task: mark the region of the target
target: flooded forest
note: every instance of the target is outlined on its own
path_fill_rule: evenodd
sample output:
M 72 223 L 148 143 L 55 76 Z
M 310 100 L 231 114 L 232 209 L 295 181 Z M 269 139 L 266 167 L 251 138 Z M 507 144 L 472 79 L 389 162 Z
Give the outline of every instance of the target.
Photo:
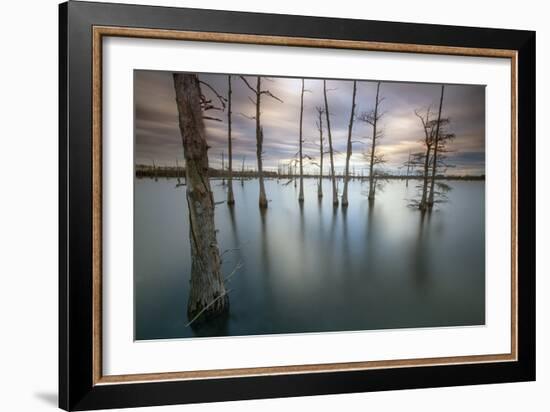
M 362 80 L 283 78 L 264 76 L 136 71 L 135 78 L 134 290 L 136 340 L 179 338 L 482 325 L 485 321 L 485 91 L 483 85 L 451 85 Z

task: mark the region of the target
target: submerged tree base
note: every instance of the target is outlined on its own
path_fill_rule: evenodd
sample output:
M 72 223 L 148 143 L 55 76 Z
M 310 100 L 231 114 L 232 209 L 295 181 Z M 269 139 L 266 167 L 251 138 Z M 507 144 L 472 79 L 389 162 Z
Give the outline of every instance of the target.
M 261 194 L 259 200 L 259 207 L 262 209 L 264 209 L 268 208 L 268 202 L 266 196 L 265 198 L 265 194 Z
M 227 316 L 229 313 L 229 301 L 228 292 L 223 292 L 225 293 L 216 296 L 209 302 L 201 300 L 189 305 L 187 311 L 187 316 L 189 320 L 187 326 L 199 327 L 206 322 L 216 318 L 221 318 Z

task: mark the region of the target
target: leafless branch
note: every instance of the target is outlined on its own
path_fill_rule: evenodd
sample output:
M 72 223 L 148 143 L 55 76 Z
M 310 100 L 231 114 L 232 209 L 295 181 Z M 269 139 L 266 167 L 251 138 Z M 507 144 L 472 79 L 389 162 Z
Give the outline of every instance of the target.
M 235 267 L 229 275 L 225 278 L 224 282 L 226 282 L 228 283 L 232 277 L 236 274 L 239 269 L 241 269 L 244 265 L 243 263 L 239 261 Z
M 220 95 L 211 85 L 206 82 L 200 80 L 199 83 L 206 86 L 209 89 L 213 92 L 220 102 L 223 108 L 224 110 L 225 108 L 225 104 L 227 100 L 224 96 Z
M 257 94 L 257 92 L 255 88 L 251 86 L 247 79 L 243 76 L 239 76 L 241 79 L 246 85 L 250 90 L 256 94 Z
M 257 118 L 254 116 L 250 116 L 243 113 L 238 113 L 242 116 L 250 120 L 254 120 Z
M 265 94 L 282 103 L 284 103 L 281 99 L 274 95 L 268 90 L 263 90 L 259 93 L 264 94 Z
M 208 116 L 204 116 L 203 114 L 203 119 L 206 120 L 210 120 L 215 121 L 222 122 L 222 120 L 218 118 Z

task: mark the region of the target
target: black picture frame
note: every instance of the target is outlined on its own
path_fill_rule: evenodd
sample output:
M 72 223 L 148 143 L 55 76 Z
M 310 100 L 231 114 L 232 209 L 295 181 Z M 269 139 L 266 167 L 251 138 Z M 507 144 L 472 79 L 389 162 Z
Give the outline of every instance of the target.
M 69 1 L 59 6 L 59 406 L 66 410 L 82 410 L 283 397 L 524 381 L 535 380 L 535 78 L 535 32 L 511 30 L 280 15 Z M 255 376 L 224 378 L 96 385 L 93 379 L 93 283 L 92 270 L 93 248 L 92 213 L 92 29 L 96 25 L 173 30 L 252 34 L 261 35 L 476 48 L 517 50 L 517 140 L 518 154 L 517 241 L 518 245 L 517 334 L 518 349 L 517 361 L 328 372 Z

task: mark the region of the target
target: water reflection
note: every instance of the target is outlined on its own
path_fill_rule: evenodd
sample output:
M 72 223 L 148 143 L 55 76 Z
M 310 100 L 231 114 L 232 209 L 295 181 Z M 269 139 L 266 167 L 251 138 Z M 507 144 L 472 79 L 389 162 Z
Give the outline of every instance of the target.
M 223 254 L 222 271 L 226 277 L 241 262 L 243 266 L 230 279 L 230 312 L 228 317 L 198 329 L 185 327 L 190 265 L 187 208 L 184 191 L 174 189 L 174 181 L 143 179 L 136 182 L 135 235 L 135 259 L 136 339 L 308 332 L 484 324 L 484 182 L 453 182 L 449 202 L 438 211 L 422 214 L 406 206 L 408 196 L 405 182 L 390 181 L 383 192 L 379 191 L 375 202 L 370 202 L 361 193 L 361 180 L 350 181 L 349 208 L 332 208 L 332 196 L 317 197 L 317 182 L 304 181 L 305 203 L 297 202 L 297 191 L 284 181 L 266 180 L 266 191 L 270 202 L 267 211 L 257 208 L 258 183 L 254 180 L 244 181 L 240 190 L 235 190 L 235 206 L 216 205 L 216 223 L 219 247 Z M 214 199 L 224 199 L 226 187 L 213 184 Z M 324 179 L 324 194 L 331 194 L 330 179 Z
M 271 261 L 270 257 L 268 241 L 269 243 L 266 220 L 267 219 L 268 209 L 259 209 L 260 217 L 261 241 L 261 246 L 262 256 L 261 263 L 262 261 L 263 276 L 269 276 L 270 272 Z
M 416 284 L 420 286 L 424 285 L 427 279 L 429 266 L 427 261 L 429 254 L 428 236 L 430 227 L 425 228 L 426 224 L 429 226 L 432 211 L 421 211 L 418 213 L 419 217 L 419 223 L 416 240 L 413 245 L 414 245 L 412 256 L 412 266 L 415 277 Z

